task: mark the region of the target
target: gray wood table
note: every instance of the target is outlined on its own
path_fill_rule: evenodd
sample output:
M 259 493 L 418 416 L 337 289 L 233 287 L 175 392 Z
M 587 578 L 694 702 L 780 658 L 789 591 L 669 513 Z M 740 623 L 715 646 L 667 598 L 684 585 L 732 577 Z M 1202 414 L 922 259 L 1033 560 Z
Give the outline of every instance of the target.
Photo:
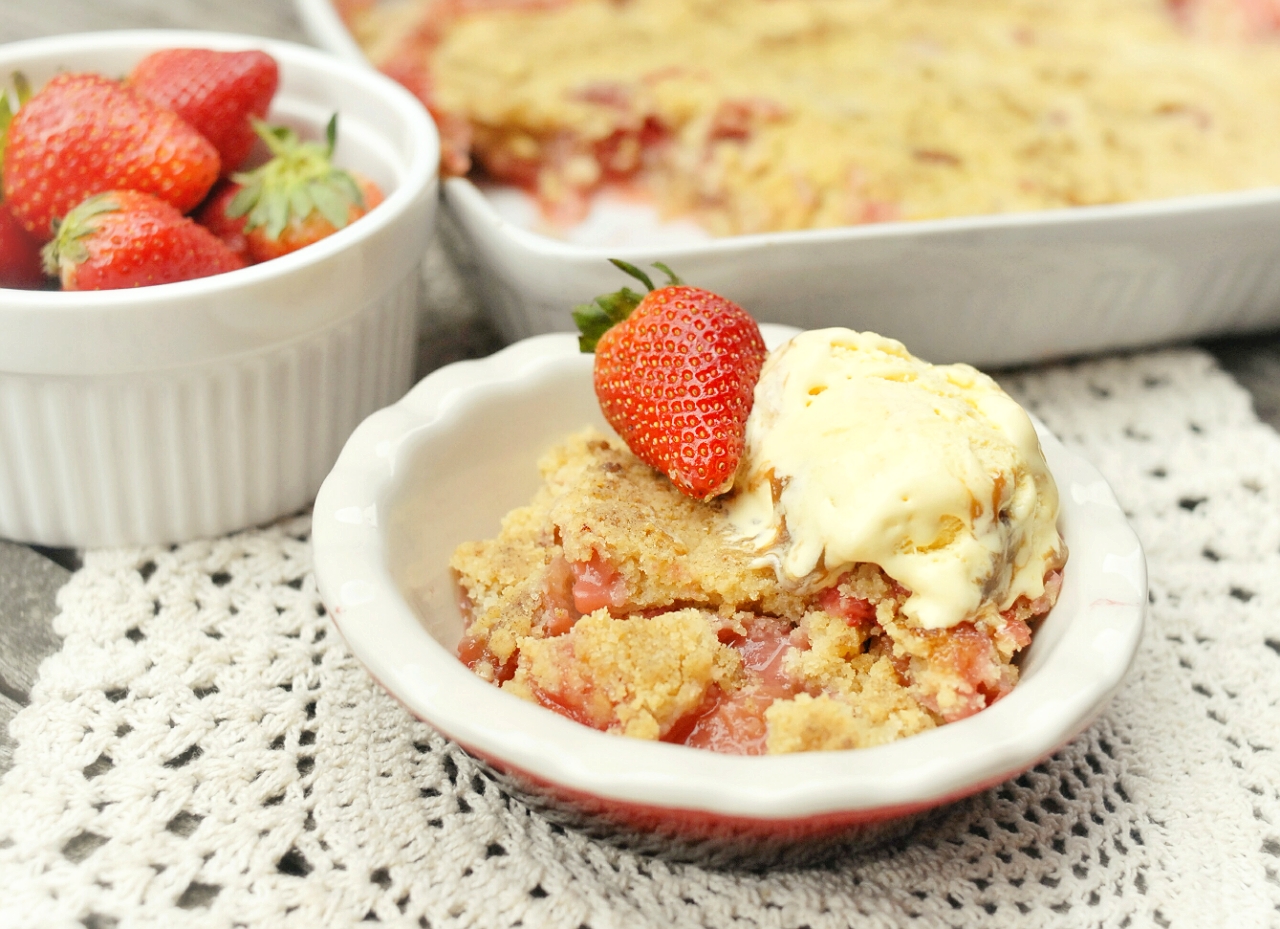
M 289 0 L 126 0 L 7 0 L 0 23 L 0 43 L 62 33 L 123 28 L 184 28 L 249 33 L 297 41 L 307 41 Z M 60 644 L 51 627 L 56 594 L 78 562 L 75 552 L 41 550 L 0 540 L 0 774 L 10 766 L 13 747 L 8 735 L 8 722 L 27 701 L 40 660 Z M 438 251 L 428 256 L 428 273 L 452 283 L 427 293 L 418 367 L 421 374 L 451 360 L 485 354 L 498 346 L 493 332 L 475 314 L 476 304 L 465 280 L 459 280 L 439 265 L 443 260 Z M 1280 429 L 1280 334 L 1204 343 L 1252 394 L 1260 417 Z

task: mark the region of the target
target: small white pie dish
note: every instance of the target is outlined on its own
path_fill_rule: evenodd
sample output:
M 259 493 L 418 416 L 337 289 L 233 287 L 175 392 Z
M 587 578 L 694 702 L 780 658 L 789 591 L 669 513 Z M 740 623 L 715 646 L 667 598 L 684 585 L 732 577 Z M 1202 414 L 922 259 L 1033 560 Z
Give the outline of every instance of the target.
M 493 536 L 507 510 L 527 503 L 539 482 L 535 461 L 556 439 L 589 423 L 605 429 L 591 385 L 592 356 L 579 353 L 574 336 L 553 333 L 524 340 L 485 359 L 449 365 L 428 376 L 399 402 L 369 417 L 353 434 L 317 497 L 313 525 L 314 561 L 320 592 L 339 631 L 373 677 L 413 713 L 506 775 L 519 788 L 630 828 L 653 831 L 684 840 L 810 841 L 879 829 L 1022 772 L 1073 738 L 1098 715 L 1119 685 L 1137 648 L 1147 602 L 1146 567 L 1142 549 L 1102 475 L 1040 427 L 1041 440 L 1062 499 L 1060 526 L 1071 552 L 1059 601 L 1040 627 L 1022 665 L 1022 679 L 1010 695 L 973 717 L 888 745 L 869 749 L 766 757 L 738 757 L 601 733 L 511 696 L 480 680 L 454 656 L 464 625 L 447 562 L 461 541 Z M 764 325 L 765 341 L 776 346 L 797 330 Z
M 431 120 L 410 93 L 382 75 L 303 46 L 248 36 L 172 31 L 123 31 L 53 37 L 0 46 L 0 75 L 22 70 L 37 89 L 61 70 L 123 75 L 145 54 L 164 47 L 259 48 L 274 56 L 280 67 L 280 87 L 268 118 L 320 139 L 331 114 L 339 113 L 338 165 L 364 172 L 381 185 L 387 199 L 369 214 L 315 245 L 270 262 L 197 280 L 126 290 L 75 293 L 0 289 L 0 536 L 20 541 L 79 547 L 171 542 L 226 533 L 299 509 L 311 500 L 350 432 L 364 416 L 401 396 L 412 384 L 421 264 L 431 234 L 437 201 L 438 138 Z

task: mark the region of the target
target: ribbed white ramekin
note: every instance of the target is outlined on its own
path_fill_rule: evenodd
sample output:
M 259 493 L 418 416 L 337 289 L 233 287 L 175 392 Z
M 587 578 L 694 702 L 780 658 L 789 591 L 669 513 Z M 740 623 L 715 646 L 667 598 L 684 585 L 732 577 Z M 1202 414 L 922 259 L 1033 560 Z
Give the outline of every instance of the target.
M 0 47 L 0 73 L 23 70 L 37 87 L 60 69 L 123 74 L 145 53 L 163 47 L 262 48 L 280 64 L 281 81 L 270 119 L 319 135 L 332 112 L 339 113 L 338 163 L 373 177 L 388 195 L 384 203 L 353 225 L 295 254 L 229 274 L 135 290 L 92 293 L 31 292 L 0 289 L 0 537 L 52 545 L 96 546 L 166 542 L 225 533 L 298 509 L 311 500 L 351 431 L 367 414 L 399 398 L 412 383 L 420 268 L 436 208 L 438 143 L 433 125 L 418 101 L 388 79 L 304 47 L 245 36 L 184 32 L 114 32 L 43 39 Z

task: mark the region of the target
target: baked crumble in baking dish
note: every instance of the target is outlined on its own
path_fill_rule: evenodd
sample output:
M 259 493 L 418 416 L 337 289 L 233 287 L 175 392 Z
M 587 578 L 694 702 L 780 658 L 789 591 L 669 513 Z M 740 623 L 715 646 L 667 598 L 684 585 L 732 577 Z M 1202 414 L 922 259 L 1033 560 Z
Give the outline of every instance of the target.
M 371 60 L 426 100 L 443 132 L 445 173 L 478 172 L 533 192 L 554 225 L 574 222 L 601 186 L 626 187 L 671 215 L 690 215 L 715 234 L 731 234 L 1115 203 L 1263 187 L 1280 183 L 1280 5 L 1273 0 L 628 0 L 420 0 L 381 4 L 350 0 L 339 6 Z

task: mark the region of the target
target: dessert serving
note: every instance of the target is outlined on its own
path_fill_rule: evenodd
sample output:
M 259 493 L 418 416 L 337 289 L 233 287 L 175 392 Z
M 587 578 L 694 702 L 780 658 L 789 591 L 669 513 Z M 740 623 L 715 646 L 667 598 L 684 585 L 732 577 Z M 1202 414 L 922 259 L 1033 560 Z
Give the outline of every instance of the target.
M 594 381 L 602 410 L 618 437 L 588 429 L 565 438 L 540 461 L 543 483 L 530 504 L 508 513 L 496 538 L 459 545 L 452 560 L 468 623 L 457 654 L 476 674 L 503 689 L 600 730 L 743 755 L 863 747 L 885 743 L 972 715 L 1009 693 L 1018 679 L 1017 657 L 1057 598 L 1067 552 L 1057 530 L 1058 495 L 1029 418 L 992 380 L 966 365 L 929 366 L 892 339 L 835 328 L 802 333 L 768 356 L 751 317 L 726 300 L 677 282 L 658 288 L 629 265 L 650 289 L 644 296 L 625 289 L 578 311 L 584 347 L 595 351 Z
M 1127 202 L 1262 187 L 1280 183 L 1275 151 L 1280 120 L 1280 16 L 1271 0 L 984 0 L 962 3 L 951 0 L 696 0 L 526 0 L 377 2 L 350 0 L 339 5 L 369 59 L 427 102 L 443 131 L 445 173 L 477 172 L 535 193 L 552 224 L 571 224 L 600 187 L 623 185 L 671 215 L 688 215 L 719 235 Z

